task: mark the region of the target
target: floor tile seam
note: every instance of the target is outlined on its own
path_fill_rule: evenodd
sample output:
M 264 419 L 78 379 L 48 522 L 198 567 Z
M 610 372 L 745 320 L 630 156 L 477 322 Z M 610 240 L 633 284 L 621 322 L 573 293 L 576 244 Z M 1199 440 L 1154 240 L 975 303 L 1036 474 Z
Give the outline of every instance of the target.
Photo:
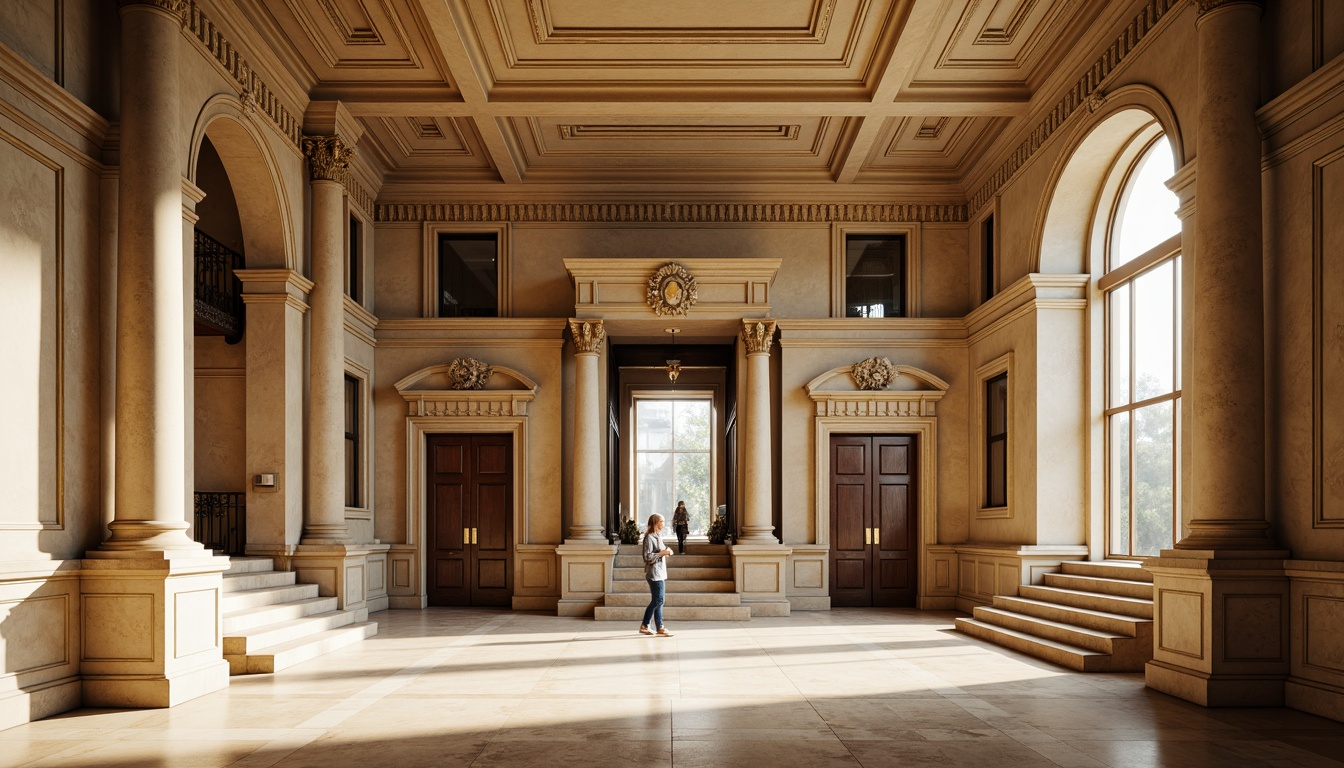
M 318 740 L 325 731 L 319 732 L 313 728 L 313 732 L 303 739 L 284 738 L 276 739 L 261 746 L 241 759 L 230 764 L 227 768 L 271 768 L 306 747 Z M 260 758 L 253 760 L 257 755 L 265 755 L 266 759 Z M 273 756 L 270 750 L 274 750 Z
M 325 723 L 311 727 L 333 728 L 411 683 L 468 647 L 477 639 L 514 620 L 513 614 L 505 614 L 463 635 L 456 636 L 445 646 L 435 650 L 413 663 L 358 691 L 301 724 L 300 728 L 307 727 L 311 723 Z M 333 722 L 328 715 L 344 714 Z M 359 706 L 345 706 L 350 702 L 358 702 Z
M 966 699 L 956 698 L 951 700 L 965 711 L 982 722 L 988 727 L 1049 760 L 1054 764 L 1071 768 L 1106 768 L 1105 764 L 1087 755 L 1079 750 L 1036 727 L 1020 721 L 992 704 L 979 699 Z M 1047 752 L 1050 750 L 1065 750 L 1078 759 L 1061 762 Z M 1008 719 L 1012 724 L 1012 728 L 1005 729 L 994 721 L 1000 718 Z M 996 711 L 987 716 L 975 710 L 989 708 Z M 976 706 L 977 702 L 985 706 Z
M 927 690 L 943 696 L 961 696 L 966 695 L 964 690 L 957 686 L 951 684 L 940 676 L 906 659 L 888 655 L 884 655 L 878 659 L 885 664 L 900 669 L 918 682 L 925 682 Z

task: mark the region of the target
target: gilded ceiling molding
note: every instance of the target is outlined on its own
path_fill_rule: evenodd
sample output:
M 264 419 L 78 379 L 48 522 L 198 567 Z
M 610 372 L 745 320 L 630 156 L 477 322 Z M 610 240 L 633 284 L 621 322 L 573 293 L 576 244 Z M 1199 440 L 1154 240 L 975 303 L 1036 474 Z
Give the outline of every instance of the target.
M 344 184 L 349 177 L 349 163 L 354 151 L 352 147 L 348 146 L 339 136 L 304 136 L 302 140 L 302 148 L 307 159 L 311 181 L 325 180 L 335 181 Z
M 1079 109 L 1092 105 L 1092 95 L 1110 74 L 1170 10 L 1183 4 L 1184 0 L 1150 0 L 1109 47 L 1079 79 L 1035 129 L 1021 143 L 971 198 L 969 208 L 972 213 L 980 210 L 1027 162 L 1061 125 Z M 1210 3 L 1244 2 L 1248 0 L 1206 0 Z M 1201 10 L 1205 1 L 1201 0 Z
M 459 203 L 428 204 L 416 203 L 393 203 L 376 205 L 375 219 L 380 222 L 501 222 L 692 223 L 774 223 L 887 222 L 896 223 L 919 222 L 927 223 L 944 222 L 962 223 L 968 221 L 968 210 L 965 204 L 803 203 L 757 204 L 731 203 L 506 203 L 491 204 Z
M 599 353 L 605 333 L 602 319 L 581 320 L 577 319 L 570 319 L 569 323 L 577 354 L 588 353 Z
M 185 27 L 237 84 L 245 104 L 254 105 L 255 110 L 267 116 L 295 147 L 301 147 L 302 131 L 300 122 L 286 109 L 267 85 L 252 69 L 234 46 L 225 39 L 219 30 L 200 10 L 195 4 L 179 0 L 188 6 Z
M 775 320 L 748 319 L 743 319 L 743 328 L 741 332 L 741 336 L 746 346 L 747 354 L 769 353 L 771 348 L 776 326 Z

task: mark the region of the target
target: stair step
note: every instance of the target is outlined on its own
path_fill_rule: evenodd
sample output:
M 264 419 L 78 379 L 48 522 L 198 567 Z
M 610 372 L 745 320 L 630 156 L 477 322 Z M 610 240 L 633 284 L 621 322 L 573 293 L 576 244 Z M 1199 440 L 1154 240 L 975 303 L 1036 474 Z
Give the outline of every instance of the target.
M 311 659 L 337 649 L 360 641 L 377 633 L 377 623 L 368 621 L 355 623 L 277 644 L 247 655 L 224 655 L 229 662 L 232 675 L 271 673 Z
M 717 545 L 700 542 L 688 541 L 686 545 L 686 556 L 697 555 L 709 555 L 730 556 L 728 545 Z M 618 550 L 618 556 L 634 556 L 642 558 L 642 544 L 621 544 Z M 676 544 L 675 536 L 664 537 L 664 543 L 675 550 Z
M 1061 564 L 1063 573 L 1084 576 L 1090 576 L 1132 581 L 1152 583 L 1153 575 L 1138 564 L 1125 561 L 1066 561 Z
M 740 595 L 735 592 L 707 593 L 687 593 L 671 592 L 666 595 L 665 606 L 686 607 L 699 606 L 703 607 L 724 606 L 740 606 Z M 643 593 L 610 593 L 605 596 L 605 605 L 609 607 L 637 607 L 642 610 L 649 603 L 649 595 L 646 589 Z
M 267 587 L 273 587 L 296 584 L 296 573 L 284 571 L 253 571 L 251 572 L 229 573 L 224 574 L 223 579 L 222 592 L 227 593 L 251 590 Z
M 228 592 L 222 595 L 222 611 L 227 615 L 251 608 L 313 598 L 318 596 L 318 584 L 290 584 L 289 585 L 254 589 L 238 592 Z
M 664 605 L 664 617 L 667 622 L 680 621 L 748 621 L 751 617 L 751 610 L 749 606 L 682 606 Z M 598 621 L 627 621 L 637 624 L 642 619 L 645 608 L 641 606 L 597 606 L 594 610 L 594 619 Z
M 1153 585 L 1149 582 L 1144 582 L 1092 576 L 1087 576 L 1065 573 L 1049 573 L 1044 575 L 1043 582 L 1047 586 L 1079 591 L 1152 600 L 1153 594 Z
M 673 556 L 668 562 L 669 568 L 693 567 L 708 568 L 732 568 L 731 556 L 725 555 L 699 555 L 687 554 Z M 614 564 L 615 568 L 635 568 L 642 569 L 644 565 L 642 555 L 617 555 Z
M 723 581 L 685 580 L 677 580 L 669 579 L 666 583 L 666 589 L 669 594 L 680 592 L 735 592 L 734 582 L 730 580 Z M 648 585 L 643 578 L 636 580 L 613 580 L 611 588 L 613 592 L 622 593 L 648 593 Z
M 338 602 L 335 596 L 309 598 L 272 605 L 264 605 L 228 613 L 223 616 L 223 634 L 228 635 L 257 627 L 295 619 L 335 610 Z
M 1066 605 L 1021 597 L 995 596 L 993 603 L 993 607 L 1050 620 L 1131 637 L 1137 636 L 1140 624 L 1151 624 L 1152 620 L 1133 616 Z
M 255 627 L 227 634 L 223 638 L 224 655 L 255 655 L 259 650 L 355 623 L 356 615 L 353 611 L 332 610 L 327 612 L 262 626 Z
M 720 580 L 733 581 L 733 569 L 729 567 L 718 568 L 708 567 L 668 567 L 668 580 L 699 580 L 703 581 Z M 645 581 L 645 571 L 643 567 L 633 568 L 616 567 L 613 571 L 613 579 Z
M 265 557 L 230 557 L 230 565 L 225 574 L 244 573 L 262 571 L 272 571 L 274 568 L 274 562 L 273 558 Z
M 1081 627 L 993 607 L 975 607 L 973 617 L 978 621 L 1010 629 L 1034 636 L 1101 653 L 1114 654 L 1118 641 L 1134 639 L 1128 636 Z
M 1023 632 L 986 623 L 973 618 L 956 618 L 955 625 L 958 630 L 974 637 L 1079 671 L 1088 672 L 1111 671 L 1112 656 L 1107 654 L 1068 644 L 1039 637 Z
M 1153 619 L 1153 600 L 1089 592 L 1046 586 L 1023 585 L 1018 588 L 1018 596 L 1052 603 L 1149 619 Z

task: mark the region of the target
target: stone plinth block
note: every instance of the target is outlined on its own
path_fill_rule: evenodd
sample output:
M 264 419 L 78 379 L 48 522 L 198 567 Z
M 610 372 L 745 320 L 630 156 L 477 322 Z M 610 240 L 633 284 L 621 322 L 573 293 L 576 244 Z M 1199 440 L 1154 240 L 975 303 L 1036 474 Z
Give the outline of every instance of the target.
M 229 667 L 222 654 L 221 606 L 222 576 L 230 560 L 201 551 L 129 552 L 90 552 L 84 562 L 80 593 L 82 636 L 81 669 L 83 676 L 83 703 L 87 706 L 126 707 L 169 707 L 228 686 Z
M 591 616 L 595 607 L 603 603 L 606 593 L 610 590 L 614 557 L 618 548 L 603 541 L 594 543 L 580 542 L 571 542 L 555 547 L 560 565 L 560 598 L 557 605 L 557 616 Z
M 1266 551 L 1255 554 L 1274 556 L 1248 558 L 1240 551 L 1165 550 L 1161 557 L 1146 560 L 1144 566 L 1154 575 L 1154 656 L 1145 669 L 1147 686 L 1205 706 L 1282 706 L 1289 667 L 1289 581 L 1284 570 L 1284 552 Z
M 790 616 L 791 606 L 787 596 L 787 567 L 792 548 L 776 544 L 738 544 L 729 548 L 733 558 L 735 590 L 740 594 L 741 603 L 752 608 L 752 616 Z
M 320 596 L 334 596 L 338 598 L 338 609 L 359 612 L 358 621 L 366 621 L 368 612 L 367 595 L 368 550 L 356 545 L 300 545 L 290 558 L 289 566 L 296 573 L 298 582 L 318 584 Z

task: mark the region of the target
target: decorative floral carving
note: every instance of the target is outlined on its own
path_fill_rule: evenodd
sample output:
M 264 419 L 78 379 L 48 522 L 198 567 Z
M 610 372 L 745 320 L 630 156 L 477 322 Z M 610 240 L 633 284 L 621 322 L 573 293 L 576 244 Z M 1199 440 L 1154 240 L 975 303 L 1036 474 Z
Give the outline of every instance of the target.
M 748 354 L 764 353 L 769 354 L 771 347 L 776 325 L 774 320 L 763 320 L 743 319 L 742 337 L 747 349 Z
M 585 320 L 571 319 L 569 322 L 577 353 L 595 353 L 600 352 L 602 340 L 606 337 L 602 320 Z
M 649 279 L 646 295 L 649 305 L 657 315 L 686 315 L 689 308 L 695 304 L 698 297 L 696 280 L 680 264 L 669 263 L 658 269 Z
M 886 390 L 899 374 L 895 367 L 887 357 L 870 357 L 852 365 L 851 375 L 856 385 L 862 390 Z
M 454 390 L 479 390 L 483 389 L 493 373 L 492 366 L 472 358 L 456 358 L 449 365 L 447 372 L 450 388 Z
M 355 151 L 338 136 L 303 136 L 303 150 L 308 162 L 311 181 L 328 180 L 344 183 L 348 173 L 350 159 Z

